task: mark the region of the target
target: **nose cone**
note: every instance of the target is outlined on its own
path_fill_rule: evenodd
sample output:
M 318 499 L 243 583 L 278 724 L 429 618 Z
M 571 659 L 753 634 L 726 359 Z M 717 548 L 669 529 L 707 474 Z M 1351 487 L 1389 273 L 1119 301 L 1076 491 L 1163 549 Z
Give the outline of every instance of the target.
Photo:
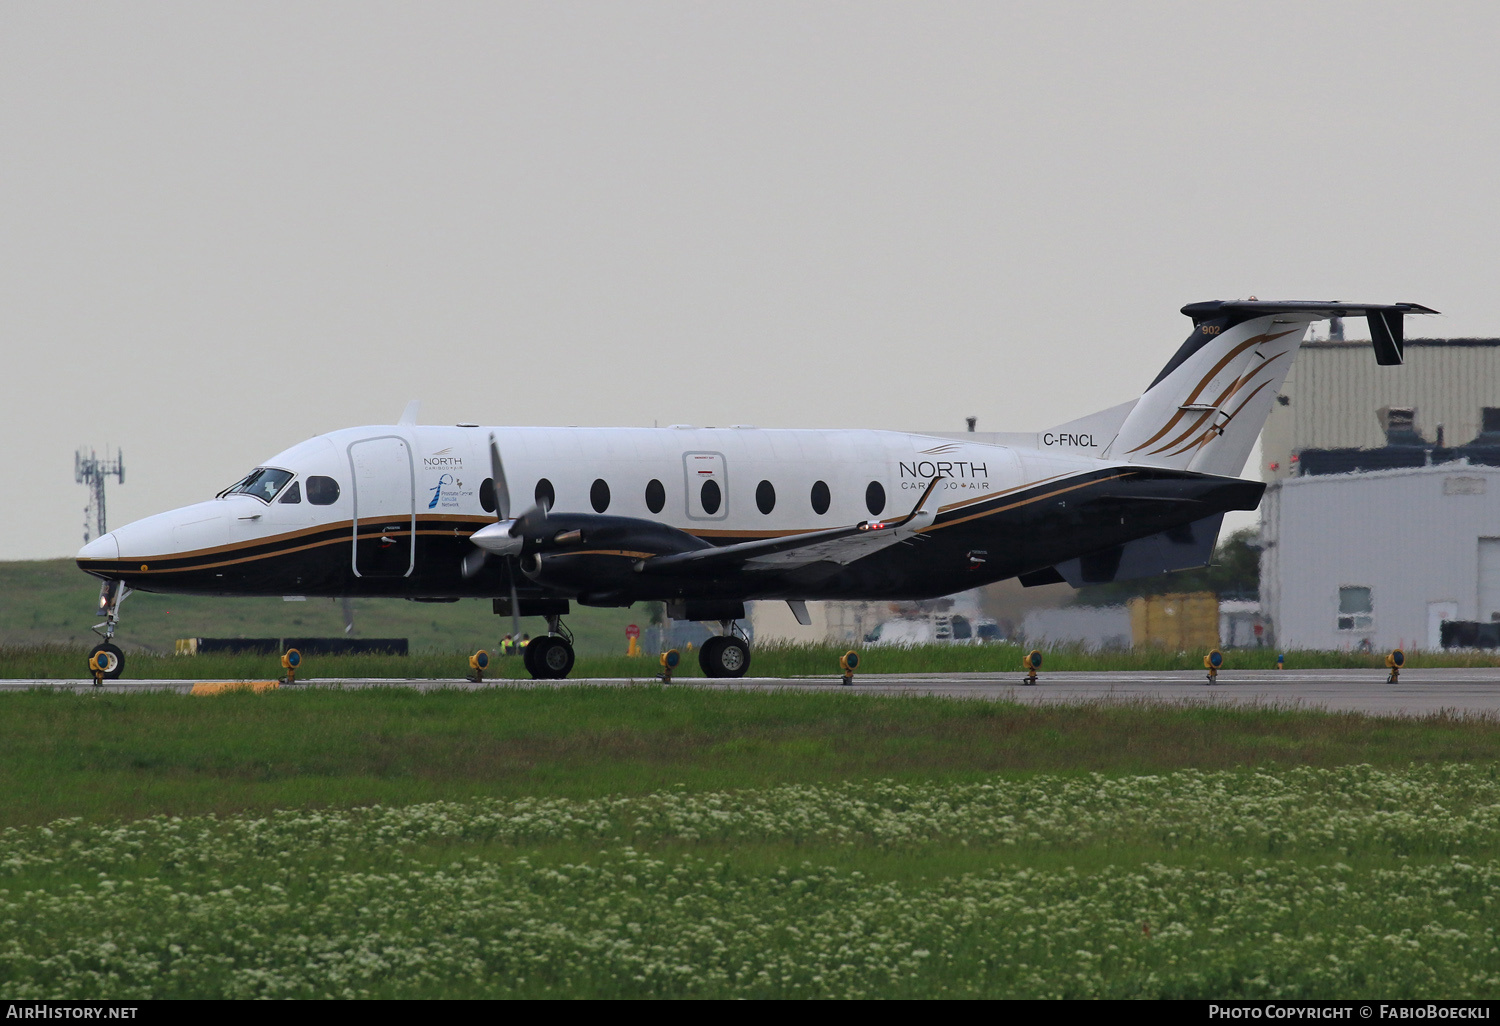
M 76 557 L 77 561 L 96 560 L 111 560 L 118 559 L 120 555 L 118 542 L 114 533 L 108 533 L 91 541 L 80 549 Z

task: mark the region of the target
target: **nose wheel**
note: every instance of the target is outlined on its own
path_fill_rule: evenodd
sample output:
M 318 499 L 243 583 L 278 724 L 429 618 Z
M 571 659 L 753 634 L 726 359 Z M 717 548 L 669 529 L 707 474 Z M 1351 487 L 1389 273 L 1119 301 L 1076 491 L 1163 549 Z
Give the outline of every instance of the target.
M 124 666 L 124 655 L 120 648 L 114 645 L 112 640 L 118 623 L 121 604 L 131 591 L 122 581 L 107 581 L 100 587 L 99 610 L 105 617 L 103 622 L 91 628 L 105 640 L 89 652 L 87 667 L 97 686 L 104 680 L 114 680 L 122 677 Z

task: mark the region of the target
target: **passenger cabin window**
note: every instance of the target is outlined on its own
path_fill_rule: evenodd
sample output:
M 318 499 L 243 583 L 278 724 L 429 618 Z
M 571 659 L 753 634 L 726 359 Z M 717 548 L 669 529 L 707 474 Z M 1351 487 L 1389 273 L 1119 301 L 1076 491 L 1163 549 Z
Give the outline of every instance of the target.
M 535 504 L 545 511 L 550 511 L 555 503 L 555 491 L 551 482 L 544 478 L 538 481 L 534 491 Z
M 266 503 L 270 503 L 278 493 L 294 475 L 288 471 L 265 467 L 257 468 L 239 482 L 227 489 L 222 495 L 243 494 L 252 496 Z
M 590 501 L 595 512 L 602 514 L 608 509 L 611 497 L 610 489 L 606 481 L 597 478 L 593 483 L 590 490 Z
M 755 495 L 757 507 L 762 514 L 768 515 L 774 510 L 776 499 L 775 488 L 769 480 L 762 480 L 757 487 Z
M 700 491 L 701 504 L 706 514 L 711 516 L 717 513 L 721 505 L 722 499 L 721 489 L 716 481 L 710 479 L 703 482 Z
M 1339 631 L 1369 631 L 1373 626 L 1372 588 L 1363 586 L 1346 586 L 1339 589 L 1339 611 L 1337 626 Z
M 336 480 L 330 477 L 322 476 L 311 476 L 306 479 L 307 500 L 310 504 L 324 506 L 331 505 L 337 502 L 340 496 L 340 488 Z
M 284 492 L 278 501 L 282 504 L 300 504 L 302 500 L 300 482 L 294 481 Z
M 479 500 L 483 510 L 490 513 L 496 512 L 498 503 L 495 483 L 493 478 L 486 478 L 481 484 L 479 490 Z
M 872 516 L 879 516 L 886 506 L 886 497 L 884 488 L 878 481 L 871 481 L 867 488 L 866 495 L 867 509 Z
M 830 507 L 831 497 L 828 485 L 822 481 L 816 481 L 812 487 L 810 496 L 810 500 L 813 511 L 820 516 L 826 514 Z
M 660 480 L 652 479 L 647 485 L 645 491 L 645 500 L 647 507 L 652 514 L 659 514 L 665 506 L 666 499 L 664 486 Z

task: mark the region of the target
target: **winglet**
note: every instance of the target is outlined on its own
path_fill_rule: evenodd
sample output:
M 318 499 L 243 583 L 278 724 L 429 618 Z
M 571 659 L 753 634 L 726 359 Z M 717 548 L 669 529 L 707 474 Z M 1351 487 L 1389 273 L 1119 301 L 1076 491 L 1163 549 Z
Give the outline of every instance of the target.
M 894 526 L 906 526 L 922 514 L 929 524 L 935 517 L 935 512 L 926 510 L 925 508 L 931 496 L 935 494 L 938 485 L 944 476 L 940 474 L 932 479 L 908 515 L 897 522 Z
M 416 426 L 421 400 L 413 399 L 406 405 L 405 409 L 398 422 L 398 426 Z

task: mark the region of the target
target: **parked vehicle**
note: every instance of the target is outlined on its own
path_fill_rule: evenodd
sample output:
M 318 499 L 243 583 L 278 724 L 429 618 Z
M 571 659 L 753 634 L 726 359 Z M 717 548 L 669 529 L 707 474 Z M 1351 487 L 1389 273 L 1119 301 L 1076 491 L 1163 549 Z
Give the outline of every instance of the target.
M 874 647 L 909 647 L 931 644 L 949 644 L 966 645 L 1003 641 L 1002 633 L 996 621 L 988 618 L 971 621 L 966 616 L 955 614 L 931 614 L 924 616 L 910 616 L 881 623 L 865 636 L 865 644 Z

